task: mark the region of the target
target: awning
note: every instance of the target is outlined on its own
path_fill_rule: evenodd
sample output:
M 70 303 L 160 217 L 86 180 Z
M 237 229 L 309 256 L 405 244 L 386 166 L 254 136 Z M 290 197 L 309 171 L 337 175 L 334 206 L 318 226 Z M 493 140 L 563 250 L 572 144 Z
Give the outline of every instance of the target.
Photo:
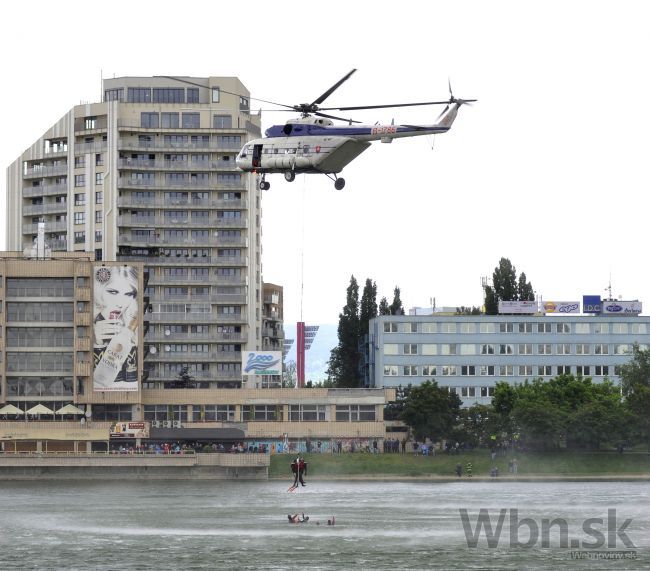
M 240 441 L 245 439 L 245 431 L 235 428 L 150 428 L 150 439 L 157 440 L 173 441 L 182 440 L 204 440 L 227 441 Z
M 54 411 L 48 408 L 41 404 L 39 404 L 31 408 L 26 411 L 26 414 L 35 415 L 43 414 L 52 415 L 54 414 Z
M 68 404 L 67 404 L 63 407 L 57 410 L 56 409 L 56 414 L 81 414 L 81 415 L 85 414 L 84 411 L 83 411 L 74 405 L 70 403 Z
M 17 415 L 22 415 L 25 413 L 21 409 L 11 404 L 8 404 L 0 408 L 0 414 L 4 415 L 8 414 Z

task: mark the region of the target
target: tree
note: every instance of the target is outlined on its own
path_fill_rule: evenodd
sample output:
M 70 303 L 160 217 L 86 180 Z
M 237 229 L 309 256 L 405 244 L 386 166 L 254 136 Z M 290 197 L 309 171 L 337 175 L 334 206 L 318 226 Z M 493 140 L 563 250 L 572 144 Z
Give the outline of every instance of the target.
M 400 288 L 396 286 L 394 289 L 394 294 L 393 301 L 390 306 L 390 315 L 404 315 L 404 311 L 402 303 L 400 296 Z
M 411 428 L 416 439 L 424 441 L 428 436 L 432 441 L 447 437 L 452 434 L 457 419 L 460 412 L 461 400 L 455 393 L 451 393 L 445 388 L 439 387 L 436 382 L 427 380 L 419 386 L 411 387 L 405 400 L 401 420 Z
M 285 363 L 284 369 L 282 377 L 282 388 L 293 388 L 296 386 L 297 376 L 297 364 L 293 359 Z
M 638 344 L 634 344 L 632 352 L 632 359 L 620 367 L 621 386 L 626 408 L 632 416 L 637 437 L 647 440 L 649 452 L 650 450 L 650 349 L 641 349 Z
M 361 383 L 360 373 L 358 369 L 359 361 L 358 345 L 360 332 L 359 311 L 359 286 L 353 274 L 347 289 L 346 304 L 339 315 L 338 336 L 338 345 L 331 352 L 327 373 L 330 380 L 340 387 L 358 387 Z
M 183 367 L 180 371 L 177 376 L 177 381 L 174 381 L 173 388 L 194 388 L 194 377 L 190 373 L 188 367 Z
M 410 383 L 407 387 L 403 387 L 400 385 L 396 390 L 396 400 L 388 403 L 387 404 L 384 409 L 384 420 L 398 420 L 400 419 L 405 406 L 406 400 L 410 393 L 412 386 Z
M 387 301 L 387 297 L 382 297 L 380 301 L 379 307 L 378 311 L 381 316 L 387 315 L 391 315 L 390 311 L 390 307 Z
M 482 313 L 481 309 L 477 307 L 473 306 L 471 308 L 469 307 L 461 306 L 456 308 L 456 315 L 481 315 Z
M 508 258 L 501 258 L 498 266 L 494 269 L 492 281 L 492 286 L 485 285 L 485 311 L 487 315 L 494 315 L 498 314 L 498 301 L 534 301 L 535 297 L 533 288 L 531 283 L 526 281 L 526 275 L 522 272 L 517 280 L 515 268 Z
M 363 336 L 368 333 L 370 320 L 378 316 L 377 315 L 378 309 L 376 300 L 377 294 L 377 288 L 375 283 L 369 279 L 366 280 L 361 300 L 359 314 L 359 321 L 360 335 Z

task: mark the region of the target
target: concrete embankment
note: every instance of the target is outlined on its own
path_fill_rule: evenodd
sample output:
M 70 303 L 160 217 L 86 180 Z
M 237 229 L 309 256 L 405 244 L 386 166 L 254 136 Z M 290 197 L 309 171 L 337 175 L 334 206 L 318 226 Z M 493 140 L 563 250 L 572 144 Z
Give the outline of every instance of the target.
M 231 480 L 264 480 L 268 479 L 269 456 L 262 454 L 214 454 L 168 455 L 120 455 L 98 454 L 8 454 L 0 455 L 0 480 L 71 479 L 91 479 L 95 480 L 108 479 L 198 479 Z

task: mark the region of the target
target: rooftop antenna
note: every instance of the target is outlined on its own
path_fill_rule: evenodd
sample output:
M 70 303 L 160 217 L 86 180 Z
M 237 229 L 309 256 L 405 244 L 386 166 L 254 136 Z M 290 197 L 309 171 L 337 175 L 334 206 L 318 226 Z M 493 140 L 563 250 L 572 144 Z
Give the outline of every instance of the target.
M 608 292 L 608 300 L 613 300 L 612 295 L 612 288 L 611 277 L 611 273 L 610 271 L 609 282 L 608 287 L 604 290 Z

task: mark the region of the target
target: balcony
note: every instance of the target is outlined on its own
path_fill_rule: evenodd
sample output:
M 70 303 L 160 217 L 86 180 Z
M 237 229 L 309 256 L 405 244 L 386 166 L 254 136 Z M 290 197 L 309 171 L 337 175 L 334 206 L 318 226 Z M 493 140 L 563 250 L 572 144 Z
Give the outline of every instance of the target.
M 63 232 L 67 231 L 67 222 L 55 222 L 45 221 L 45 230 L 47 233 L 54 232 Z M 34 224 L 23 224 L 22 229 L 22 234 L 36 234 L 38 231 L 38 224 L 36 223 Z
M 214 312 L 204 313 L 164 312 L 166 313 L 149 313 L 145 315 L 145 319 L 148 319 L 152 323 L 223 323 L 227 324 L 231 323 L 242 324 L 246 323 L 246 314 L 222 314 Z
M 67 194 L 68 190 L 68 186 L 65 184 L 60 184 L 56 185 L 43 185 L 35 187 L 23 187 L 23 197 L 33 197 L 53 195 Z
M 49 176 L 66 175 L 68 171 L 68 166 L 64 164 L 65 165 L 50 165 L 46 166 L 42 165 L 34 165 L 25 169 L 23 173 L 23 178 L 27 179 L 49 177 Z
M 205 199 L 193 198 L 189 197 L 186 199 L 172 199 L 161 196 L 159 191 L 158 196 L 151 198 L 147 198 L 131 196 L 122 196 L 118 197 L 118 207 L 131 208 L 175 208 L 182 207 L 182 209 L 203 208 L 219 208 L 240 210 L 248 208 L 248 200 L 243 200 Z
M 205 257 L 176 256 L 172 257 L 160 256 L 143 256 L 117 255 L 117 261 L 122 262 L 142 262 L 148 265 L 188 265 L 212 265 L 217 258 Z
M 48 214 L 57 213 L 66 213 L 68 206 L 66 203 L 50 203 L 46 204 L 40 204 L 32 205 L 34 204 L 27 205 L 23 207 L 22 212 L 24 216 L 31 216 Z

